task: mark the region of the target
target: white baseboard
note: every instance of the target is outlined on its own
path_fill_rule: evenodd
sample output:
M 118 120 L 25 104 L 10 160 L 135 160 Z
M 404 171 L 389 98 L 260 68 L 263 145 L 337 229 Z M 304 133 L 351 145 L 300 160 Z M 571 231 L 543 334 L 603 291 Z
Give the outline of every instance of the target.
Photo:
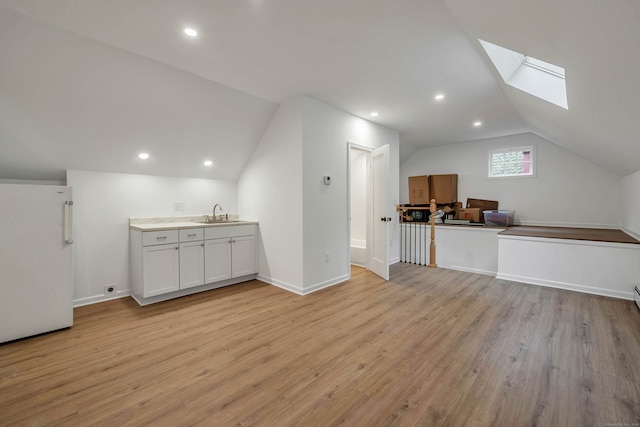
M 494 277 L 496 276 L 497 272 L 493 271 L 483 270 L 457 266 L 449 265 L 437 264 L 437 267 L 440 268 L 471 273 L 486 275 Z M 423 264 L 419 264 L 424 267 L 427 268 L 427 265 Z
M 499 279 L 530 284 L 535 285 L 561 289 L 585 293 L 610 297 L 628 300 L 634 300 L 632 289 L 628 292 L 619 291 L 593 287 L 569 283 L 553 281 L 544 279 L 527 277 L 508 274 L 499 274 L 495 277 Z
M 296 286 L 280 281 L 276 279 L 270 278 L 264 276 L 258 275 L 257 279 L 266 283 L 280 288 L 294 293 L 302 296 L 324 289 L 346 281 L 350 279 L 350 275 L 346 275 L 315 284 L 309 286 L 302 289 Z
M 625 227 L 621 227 L 621 230 L 632 237 L 638 240 L 640 240 L 640 234 L 638 234 L 631 230 Z
M 256 279 L 266 283 L 297 294 L 300 295 L 304 295 L 303 290 L 298 287 L 282 281 L 272 278 L 264 276 L 259 274 Z
M 107 301 L 122 298 L 127 297 L 131 295 L 131 290 L 119 290 L 115 296 L 110 296 L 100 295 L 75 299 L 73 302 L 73 307 L 79 307 Z
M 307 295 L 314 292 L 342 283 L 350 279 L 350 275 L 344 275 L 329 280 L 312 285 L 308 287 L 305 287 L 303 291 L 303 295 Z
M 495 277 L 497 273 L 496 271 L 492 271 L 477 269 L 458 266 L 444 265 L 438 265 L 438 267 L 459 271 L 460 271 L 479 274 L 492 276 Z
M 399 262 L 400 262 L 400 257 L 398 256 L 399 257 L 395 257 L 389 260 L 389 263 L 390 265 L 395 264 Z

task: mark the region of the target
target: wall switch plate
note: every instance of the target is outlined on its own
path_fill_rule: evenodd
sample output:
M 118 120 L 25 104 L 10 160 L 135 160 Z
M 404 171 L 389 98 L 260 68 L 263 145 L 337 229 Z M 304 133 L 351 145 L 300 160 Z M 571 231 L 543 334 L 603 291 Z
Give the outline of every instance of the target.
M 175 205 L 174 210 L 177 211 L 184 211 L 184 202 L 178 201 L 174 203 L 176 204 Z
M 104 286 L 104 295 L 116 295 L 117 293 L 117 284 L 110 284 Z

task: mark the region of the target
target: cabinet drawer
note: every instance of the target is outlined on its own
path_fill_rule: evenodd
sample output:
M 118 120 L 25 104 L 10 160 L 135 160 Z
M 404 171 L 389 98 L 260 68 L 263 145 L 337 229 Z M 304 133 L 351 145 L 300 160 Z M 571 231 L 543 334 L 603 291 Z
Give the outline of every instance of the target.
M 179 230 L 179 236 L 180 242 L 187 242 L 194 241 L 203 240 L 204 233 L 202 228 L 194 228 L 190 229 L 183 229 Z
M 147 246 L 165 244 L 176 243 L 179 241 L 179 237 L 178 230 L 168 230 L 164 231 L 153 231 L 143 232 L 143 246 Z
M 224 226 L 206 228 L 204 234 L 204 238 L 207 239 L 225 238 L 238 236 L 255 235 L 257 231 L 257 226 L 254 224 L 250 224 L 246 225 Z

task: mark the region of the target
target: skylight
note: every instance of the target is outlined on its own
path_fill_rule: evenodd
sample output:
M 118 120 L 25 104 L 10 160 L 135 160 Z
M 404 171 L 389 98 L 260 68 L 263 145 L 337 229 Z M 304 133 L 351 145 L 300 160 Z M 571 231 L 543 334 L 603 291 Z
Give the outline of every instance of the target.
M 479 40 L 491 60 L 505 82 L 511 86 L 568 110 L 564 68 L 502 47 L 483 40 Z

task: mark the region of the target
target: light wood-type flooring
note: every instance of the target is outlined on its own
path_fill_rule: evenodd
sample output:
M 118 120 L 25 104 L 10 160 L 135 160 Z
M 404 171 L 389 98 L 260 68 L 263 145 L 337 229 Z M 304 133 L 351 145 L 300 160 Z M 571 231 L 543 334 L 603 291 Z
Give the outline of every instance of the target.
M 504 281 L 476 274 L 404 264 L 392 265 L 392 280 L 385 282 L 365 270 L 354 268 L 351 281 L 304 297 L 255 281 L 141 308 L 130 297 L 75 309 L 74 328 L 0 346 L 0 425 L 141 426 L 336 426 L 624 426 L 640 424 L 640 313 L 633 302 Z

